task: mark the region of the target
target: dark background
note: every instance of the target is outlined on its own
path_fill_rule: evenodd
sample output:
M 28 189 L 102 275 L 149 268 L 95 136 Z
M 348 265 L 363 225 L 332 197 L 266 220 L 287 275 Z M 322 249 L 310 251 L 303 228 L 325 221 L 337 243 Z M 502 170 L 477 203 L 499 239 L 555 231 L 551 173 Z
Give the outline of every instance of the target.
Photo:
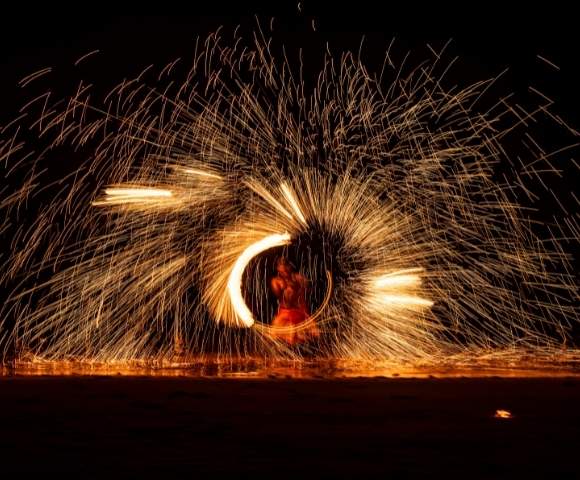
M 12 5 L 13 13 L 5 12 L 0 33 L 0 124 L 5 124 L 17 115 L 18 108 L 50 87 L 55 98 L 71 94 L 81 79 L 94 85 L 95 94 L 106 93 L 124 78 L 133 78 L 151 63 L 159 68 L 180 56 L 187 65 L 198 36 L 202 40 L 223 25 L 227 39 L 238 24 L 247 39 L 255 28 L 257 15 L 267 35 L 270 19 L 274 17 L 274 45 L 278 50 L 283 44 L 287 49 L 289 58 L 297 63 L 299 49 L 303 49 L 304 75 L 306 82 L 318 73 L 326 46 L 337 56 L 346 50 L 358 51 L 363 38 L 362 57 L 370 72 L 381 71 L 385 52 L 393 39 L 392 57 L 398 65 L 409 51 L 408 65 L 415 65 L 431 56 L 426 44 L 438 51 L 451 39 L 445 57 L 448 61 L 460 57 L 446 76 L 447 86 L 468 86 L 473 82 L 493 78 L 509 67 L 508 72 L 492 87 L 490 103 L 513 92 L 515 101 L 530 109 L 539 99 L 528 90 L 531 86 L 557 102 L 551 111 L 580 130 L 580 74 L 578 24 L 574 7 L 563 2 L 550 2 L 522 7 L 492 2 L 466 3 L 462 6 L 442 3 L 426 7 L 416 2 L 311 2 L 217 2 L 163 2 L 158 10 L 175 15 L 145 16 L 116 15 L 110 4 L 79 4 L 75 8 L 36 6 L 25 4 Z M 533 135 L 549 152 L 578 140 L 561 135 L 561 129 L 540 128 Z M 569 193 L 577 184 L 577 169 L 568 169 L 562 179 L 550 178 L 550 185 L 561 197 L 563 204 L 574 202 Z M 27 75 L 46 67 L 53 67 L 51 73 L 25 88 L 18 88 L 18 82 Z M 98 48 L 100 52 L 78 66 L 72 65 L 79 57 Z M 559 66 L 558 71 L 537 58 L 538 54 Z M 576 152 L 561 158 L 564 163 Z
M 266 7 L 256 2 L 237 2 L 235 7 L 217 0 L 201 6 L 191 3 L 163 2 L 162 12 L 172 12 L 176 15 L 144 16 L 112 15 L 108 5 L 100 4 L 101 8 L 86 4 L 73 9 L 68 8 L 27 6 L 4 16 L 0 32 L 0 53 L 2 116 L 28 96 L 17 91 L 16 84 L 25 75 L 48 66 L 55 67 L 50 84 L 56 87 L 67 84 L 65 69 L 83 54 L 98 48 L 102 54 L 86 63 L 87 79 L 96 82 L 116 82 L 125 76 L 134 75 L 149 64 L 163 65 L 180 55 L 185 58 L 192 52 L 196 36 L 202 38 L 222 25 L 230 31 L 238 25 L 250 29 L 255 26 L 256 14 L 266 30 L 271 17 L 275 17 L 274 28 L 275 41 L 292 49 L 305 48 L 305 72 L 317 73 L 317 55 L 328 41 L 332 51 L 338 53 L 348 49 L 357 51 L 364 34 L 363 58 L 371 71 L 380 69 L 385 50 L 395 37 L 394 59 L 400 59 L 410 50 L 426 53 L 425 46 L 429 42 L 436 50 L 452 39 L 449 59 L 458 54 L 461 60 L 453 69 L 457 79 L 464 84 L 496 75 L 509 66 L 511 71 L 502 82 L 511 91 L 519 92 L 532 85 L 558 101 L 564 117 L 578 124 L 580 106 L 578 51 L 579 44 L 577 19 L 572 4 L 550 2 L 537 6 L 515 7 L 487 2 L 454 6 L 439 3 L 431 8 L 409 2 L 333 2 L 325 7 L 323 2 L 269 2 L 277 6 Z M 562 68 L 559 73 L 551 69 L 536 58 L 539 53 Z M 312 31 L 313 20 L 317 31 Z

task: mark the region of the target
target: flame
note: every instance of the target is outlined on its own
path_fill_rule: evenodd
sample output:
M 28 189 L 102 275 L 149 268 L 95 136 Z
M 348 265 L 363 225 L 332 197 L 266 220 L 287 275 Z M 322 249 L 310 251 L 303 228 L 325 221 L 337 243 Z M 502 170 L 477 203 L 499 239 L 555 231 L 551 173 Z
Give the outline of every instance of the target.
M 251 312 L 248 308 L 241 291 L 242 276 L 245 269 L 252 258 L 269 249 L 289 243 L 291 238 L 287 232 L 283 234 L 276 234 L 270 235 L 252 244 L 243 251 L 236 261 L 231 271 L 227 284 L 228 293 L 237 319 L 241 321 L 244 326 L 251 327 L 254 323 L 254 319 Z

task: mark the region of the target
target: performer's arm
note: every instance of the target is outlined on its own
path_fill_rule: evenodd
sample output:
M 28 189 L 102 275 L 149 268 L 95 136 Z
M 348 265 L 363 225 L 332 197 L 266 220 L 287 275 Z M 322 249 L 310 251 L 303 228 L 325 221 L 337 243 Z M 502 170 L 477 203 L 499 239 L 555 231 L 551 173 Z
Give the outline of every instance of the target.
M 301 274 L 297 274 L 297 280 L 298 280 L 300 285 L 305 292 L 307 292 L 309 288 L 309 283 L 310 283 L 307 278 L 303 275 Z
M 283 290 L 282 286 L 280 282 L 277 278 L 273 278 L 271 281 L 271 286 L 272 290 L 277 298 L 280 298 L 282 294 Z

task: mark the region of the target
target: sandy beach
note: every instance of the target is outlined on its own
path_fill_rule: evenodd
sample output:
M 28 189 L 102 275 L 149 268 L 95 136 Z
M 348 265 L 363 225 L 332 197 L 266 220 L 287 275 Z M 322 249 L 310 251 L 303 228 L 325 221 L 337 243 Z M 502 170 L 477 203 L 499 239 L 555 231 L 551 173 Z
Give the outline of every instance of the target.
M 185 475 L 191 478 L 265 476 L 269 478 L 354 477 L 405 478 L 409 476 L 446 476 L 450 478 L 572 478 L 580 474 L 577 452 L 580 445 L 580 377 L 545 378 L 432 378 L 268 379 L 102 376 L 12 376 L 0 377 L 1 470 L 12 475 L 61 473 L 80 477 L 170 478 Z M 495 418 L 496 410 L 508 410 L 513 418 Z

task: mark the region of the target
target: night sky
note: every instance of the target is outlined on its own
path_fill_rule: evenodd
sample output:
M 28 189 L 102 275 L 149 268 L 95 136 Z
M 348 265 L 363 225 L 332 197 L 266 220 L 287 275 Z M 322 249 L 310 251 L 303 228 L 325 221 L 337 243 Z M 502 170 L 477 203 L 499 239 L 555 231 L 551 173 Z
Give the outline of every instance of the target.
M 132 78 L 151 63 L 160 67 L 181 56 L 186 63 L 194 48 L 196 37 L 202 39 L 223 25 L 227 37 L 238 24 L 248 37 L 256 24 L 256 15 L 266 31 L 271 18 L 275 18 L 273 35 L 275 48 L 286 46 L 289 58 L 297 60 L 299 48 L 303 49 L 305 80 L 313 79 L 319 70 L 326 43 L 337 56 L 345 50 L 358 51 L 363 37 L 362 57 L 371 72 L 380 71 L 386 50 L 393 39 L 392 58 L 399 64 L 409 51 L 408 65 L 414 65 L 430 57 L 426 44 L 438 51 L 451 39 L 445 58 L 450 62 L 455 56 L 460 57 L 446 76 L 447 86 L 466 86 L 473 82 L 494 77 L 509 67 L 509 71 L 495 84 L 491 99 L 514 92 L 514 98 L 524 106 L 531 95 L 528 88 L 532 86 L 557 102 L 551 110 L 577 128 L 580 124 L 580 67 L 577 60 L 579 43 L 573 8 L 563 2 L 507 9 L 506 5 L 484 2 L 462 7 L 442 6 L 424 8 L 409 2 L 379 6 L 380 2 L 337 2 L 330 8 L 307 2 L 282 2 L 274 7 L 251 2 L 235 7 L 222 2 L 210 2 L 201 6 L 163 2 L 163 12 L 177 13 L 172 16 L 130 16 L 110 15 L 111 9 L 80 6 L 75 10 L 56 7 L 34 9 L 34 16 L 20 6 L 11 14 L 4 15 L 4 24 L 0 32 L 0 99 L 2 103 L 0 124 L 13 119 L 20 107 L 37 93 L 51 88 L 56 96 L 70 94 L 80 79 L 96 84 L 95 91 L 105 93 L 124 78 Z M 24 90 L 17 86 L 19 80 L 29 74 L 46 67 L 53 67 L 52 73 Z M 97 48 L 101 52 L 77 67 L 73 66 L 74 60 Z M 538 54 L 560 67 L 559 72 L 538 59 Z M 543 132 L 542 143 L 549 146 L 551 132 Z M 556 188 L 568 189 L 575 181 Z
M 130 16 L 110 15 L 110 9 L 83 10 L 87 6 L 79 6 L 76 11 L 55 8 L 4 16 L 4 24 L 0 34 L 0 59 L 3 112 L 20 96 L 15 86 L 18 80 L 29 73 L 48 66 L 54 67 L 53 85 L 66 84 L 65 68 L 85 53 L 99 48 L 101 55 L 85 65 L 87 80 L 113 82 L 136 73 L 151 63 L 161 65 L 179 56 L 186 58 L 193 48 L 196 36 L 202 38 L 222 25 L 230 31 L 238 25 L 250 30 L 255 24 L 254 13 L 266 27 L 271 17 L 275 16 L 274 35 L 276 42 L 286 45 L 290 52 L 300 47 L 305 49 L 305 71 L 316 72 L 317 54 L 322 52 L 327 41 L 334 53 L 348 49 L 356 51 L 364 34 L 363 58 L 372 70 L 381 68 L 384 51 L 395 37 L 394 59 L 401 59 L 408 50 L 416 52 L 419 58 L 426 58 L 425 44 L 430 43 L 436 50 L 452 39 L 448 59 L 459 56 L 461 60 L 454 69 L 459 82 L 467 83 L 496 75 L 509 66 L 512 71 L 502 80 L 508 91 L 521 91 L 532 85 L 560 102 L 559 109 L 572 123 L 580 120 L 577 107 L 580 103 L 578 53 L 578 40 L 573 7 L 551 3 L 508 11 L 494 3 L 482 2 L 460 8 L 450 6 L 425 9 L 411 2 L 394 7 L 376 2 L 336 2 L 331 9 L 307 2 L 279 2 L 283 5 L 267 9 L 248 1 L 235 8 L 223 2 L 213 2 L 200 8 L 188 8 L 183 4 L 177 9 L 165 1 L 163 11 L 177 13 L 173 16 Z M 552 71 L 535 58 L 539 54 L 560 66 L 561 72 Z M 317 31 L 312 33 L 312 20 Z
M 572 7 L 562 1 L 510 10 L 499 3 L 482 2 L 464 7 L 441 6 L 425 8 L 410 2 L 381 6 L 379 1 L 335 2 L 331 8 L 324 8 L 317 2 L 299 2 L 293 1 L 266 8 L 258 3 L 243 2 L 243 6 L 233 7 L 226 2 L 207 2 L 202 6 L 163 2 L 163 11 L 177 15 L 145 16 L 112 15 L 109 8 L 86 9 L 85 4 L 73 10 L 51 6 L 33 10 L 33 15 L 19 7 L 11 14 L 3 14 L 4 24 L 0 32 L 0 52 L 2 119 L 9 118 L 30 94 L 17 88 L 17 82 L 27 74 L 48 66 L 53 67 L 49 85 L 55 90 L 70 85 L 72 63 L 81 56 L 97 48 L 101 53 L 75 71 L 75 82 L 79 77 L 105 86 L 116 84 L 120 79 L 134 75 L 150 64 L 163 65 L 179 56 L 187 59 L 193 50 L 196 37 L 202 38 L 223 25 L 227 35 L 239 24 L 247 32 L 254 28 L 256 15 L 264 26 L 275 16 L 273 37 L 276 43 L 287 47 L 291 58 L 301 46 L 304 50 L 305 76 L 316 73 L 326 42 L 336 54 L 349 49 L 357 52 L 364 34 L 363 59 L 371 71 L 380 71 L 385 50 L 394 38 L 393 58 L 400 61 L 410 49 L 410 61 L 428 58 L 427 43 L 437 50 L 450 40 L 447 58 L 461 57 L 450 73 L 450 80 L 464 85 L 495 76 L 509 66 L 510 70 L 501 80 L 498 91 L 523 93 L 532 85 L 558 102 L 557 111 L 573 124 L 580 124 L 580 104 L 577 25 Z M 538 60 L 538 54 L 561 67 L 559 73 Z

